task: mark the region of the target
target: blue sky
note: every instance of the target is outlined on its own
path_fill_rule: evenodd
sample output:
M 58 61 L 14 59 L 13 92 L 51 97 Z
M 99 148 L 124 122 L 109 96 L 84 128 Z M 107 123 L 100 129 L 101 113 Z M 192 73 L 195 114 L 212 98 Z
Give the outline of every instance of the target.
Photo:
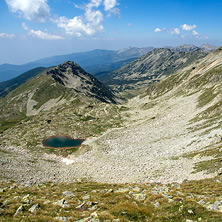
M 152 46 L 159 47 L 168 45 L 173 46 L 184 44 L 192 44 L 199 45 L 207 43 L 219 46 L 222 45 L 222 31 L 221 27 L 222 19 L 222 15 L 221 11 L 222 5 L 222 0 L 137 0 L 41 0 L 0 0 L 0 64 L 6 63 L 19 64 L 50 56 L 90 50 L 95 49 L 119 49 L 130 46 L 137 47 L 143 47 Z

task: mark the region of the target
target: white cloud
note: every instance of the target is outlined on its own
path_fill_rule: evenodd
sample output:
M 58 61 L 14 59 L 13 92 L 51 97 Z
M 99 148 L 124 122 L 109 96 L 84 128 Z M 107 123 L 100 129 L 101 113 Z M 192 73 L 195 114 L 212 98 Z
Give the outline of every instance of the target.
M 190 35 L 196 38 L 202 39 L 207 37 L 208 36 L 203 36 L 194 29 L 197 27 L 194 23 L 194 25 L 190 25 L 184 24 L 185 25 L 180 25 L 180 28 L 175 28 L 169 29 L 165 28 L 159 29 L 161 28 L 157 28 L 153 31 L 156 33 L 162 32 L 166 32 L 170 34 L 171 35 L 175 35 L 179 37 L 184 38 L 187 36 L 183 34 L 183 31 L 186 32 L 190 33 Z
M 23 21 L 22 26 L 24 29 L 25 30 L 27 31 L 28 29 L 28 27 Z
M 14 34 L 0 33 L 0 38 L 4 38 L 11 39 L 15 37 L 15 35 Z
M 200 35 L 197 31 L 193 30 L 192 29 L 192 33 L 195 37 L 196 36 Z
M 190 31 L 195 29 L 197 27 L 194 23 L 194 25 L 189 25 L 185 24 L 180 26 L 182 29 L 182 30 L 186 31 Z
M 87 36 L 91 36 L 97 33 L 104 31 L 103 23 L 104 19 L 104 13 L 107 13 L 108 17 L 112 15 L 120 15 L 119 9 L 115 6 L 118 6 L 118 0 L 89 0 L 88 4 L 84 4 L 80 6 L 74 4 L 74 6 L 84 11 L 82 15 L 74 15 L 73 19 L 65 16 L 58 17 L 54 16 L 54 18 L 50 17 L 50 8 L 48 4 L 47 5 L 48 0 L 5 0 L 8 5 L 11 12 L 16 13 L 20 16 L 28 20 L 33 20 L 43 22 L 49 17 L 49 21 L 56 23 L 58 28 L 63 29 L 65 35 L 72 36 L 80 37 L 85 35 Z M 38 30 L 33 30 L 28 28 L 24 22 L 22 27 L 31 35 L 39 38 L 46 39 L 59 39 L 63 38 L 62 36 L 52 35 L 42 31 Z
M 87 7 L 85 11 L 85 17 L 87 21 L 93 23 L 94 25 L 98 25 L 98 24 L 102 23 L 103 19 L 103 15 L 101 11 L 97 10 L 92 10 L 92 9 L 91 5 L 90 7 Z
M 180 36 L 180 29 L 178 28 L 169 29 L 165 28 L 159 29 L 161 28 L 157 28 L 153 31 L 156 33 L 161 32 L 166 32 L 172 35 L 175 35 Z
M 59 35 L 55 35 L 44 32 L 40 31 L 42 30 L 37 30 L 29 29 L 27 25 L 24 23 L 22 23 L 22 28 L 23 26 L 24 30 L 28 31 L 28 35 L 38 38 L 42 39 L 53 40 L 57 40 L 64 39 L 64 37 Z
M 91 0 L 84 8 L 85 13 L 81 16 L 76 16 L 70 19 L 64 16 L 52 21 L 58 24 L 56 25 L 60 28 L 64 29 L 65 33 L 70 36 L 74 36 L 78 37 L 85 36 L 83 35 L 91 36 L 99 32 L 105 31 L 102 22 L 103 24 L 104 17 L 102 11 L 98 9 L 102 4 L 104 0 Z M 117 5 L 117 1 L 112 1 L 112 5 L 109 1 L 104 1 L 105 9 L 111 11 L 113 14 L 116 9 L 115 6 Z
M 132 23 L 128 23 L 128 26 L 131 27 L 132 25 Z
M 58 35 L 54 35 L 44 32 L 43 32 L 40 30 L 35 30 L 31 29 L 30 31 L 29 29 L 29 35 L 36 37 L 41 39 L 54 40 L 64 39 L 64 37 Z
M 113 13 L 113 15 L 118 17 L 120 16 L 120 12 L 118 8 L 115 7 L 119 5 L 120 4 L 116 1 L 118 0 L 104 0 L 103 6 L 104 4 L 104 10 L 109 13 L 108 14 L 107 16 L 110 17 Z
M 87 4 L 87 7 L 91 8 L 96 7 L 98 8 L 102 3 L 102 0 L 91 0 L 90 3 Z
M 12 13 L 17 13 L 24 18 L 28 20 L 33 20 L 41 22 L 44 22 L 47 17 L 49 17 L 50 13 L 50 8 L 48 4 L 47 5 L 47 0 L 5 0 L 8 5 L 9 8 Z
M 163 31 L 159 28 L 156 28 L 154 31 L 156 33 L 161 32 Z
M 109 17 L 113 15 L 116 17 L 120 18 L 120 10 L 118 8 L 115 8 L 111 9 L 107 15 L 107 17 Z
M 61 17 L 57 20 L 54 22 L 56 22 L 58 27 L 64 29 L 65 33 L 70 36 L 73 36 L 80 37 L 86 34 L 87 35 L 92 35 L 99 31 L 101 31 L 105 28 L 103 28 L 102 24 L 84 23 L 83 19 L 81 16 L 77 16 L 72 19 L 69 19 L 65 17 Z
M 167 31 L 169 34 L 174 35 L 180 35 L 180 29 L 178 28 L 174 28 L 172 29 Z
M 104 7 L 105 11 L 109 11 L 113 9 L 114 7 L 118 5 L 117 0 L 104 0 L 104 5 L 105 9 Z

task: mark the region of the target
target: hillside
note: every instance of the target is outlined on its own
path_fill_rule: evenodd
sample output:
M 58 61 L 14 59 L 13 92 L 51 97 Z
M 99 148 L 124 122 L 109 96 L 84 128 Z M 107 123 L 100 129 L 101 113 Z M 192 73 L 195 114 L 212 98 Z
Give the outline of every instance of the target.
M 4 97 L 10 92 L 16 88 L 20 85 L 27 81 L 29 79 L 34 77 L 45 70 L 46 69 L 42 67 L 38 67 L 38 68 L 33 69 L 20 75 L 19 76 L 4 82 L 0 82 L 0 97 Z
M 71 220 L 78 221 L 216 221 L 221 221 L 222 205 L 221 195 L 222 173 L 222 131 L 221 127 L 222 121 L 222 47 L 181 69 L 158 82 L 153 83 L 141 94 L 129 100 L 123 104 L 115 104 L 106 96 L 106 101 L 94 97 L 90 90 L 90 85 L 80 67 L 73 63 L 68 62 L 39 75 L 16 89 L 7 95 L 4 100 L 4 104 L 13 104 L 15 111 L 20 101 L 14 96 L 23 95 L 26 102 L 26 86 L 29 93 L 37 91 L 42 84 L 40 78 L 50 83 L 46 88 L 52 99 L 57 90 L 64 95 L 64 104 L 53 99 L 53 106 L 48 109 L 43 109 L 38 113 L 34 113 L 4 130 L 1 134 L 0 154 L 0 163 L 5 167 L 0 168 L 1 188 L 1 193 L 0 219 L 20 221 L 24 219 L 36 221 L 40 220 L 57 221 Z M 87 138 L 79 149 L 57 150 L 43 148 L 42 139 L 50 136 L 63 134 L 76 138 Z M 31 104 L 42 107 L 35 92 L 31 99 Z M 73 81 L 73 74 L 77 68 L 80 73 L 82 85 L 77 80 Z M 47 97 L 47 92 L 43 91 L 41 97 Z M 108 95 L 105 90 L 100 96 Z M 72 83 L 78 83 L 75 88 Z
M 46 135 L 65 134 L 80 138 L 84 138 L 94 135 L 93 139 L 89 138 L 83 143 L 89 151 L 77 157 L 73 156 L 68 157 L 72 164 L 66 168 L 67 172 L 72 171 L 72 177 L 81 178 L 87 175 L 99 182 L 116 182 L 120 183 L 131 182 L 148 182 L 152 181 L 165 182 L 175 181 L 180 182 L 186 179 L 199 179 L 213 176 L 219 171 L 220 152 L 216 159 L 208 155 L 214 155 L 216 150 L 220 148 L 221 134 L 220 126 L 221 122 L 221 76 L 222 56 L 221 49 L 218 50 L 182 69 L 158 83 L 153 84 L 141 95 L 130 100 L 124 105 L 114 105 L 96 102 L 87 87 L 83 87 L 78 83 L 74 90 L 68 87 L 72 87 L 73 78 L 66 76 L 68 71 L 64 72 L 64 65 L 54 68 L 46 74 L 42 74 L 34 81 L 36 85 L 32 82 L 23 84 L 5 98 L 9 105 L 18 106 L 22 109 L 19 90 L 23 90 L 24 97 L 22 101 L 26 101 L 27 116 L 36 115 L 5 131 L 3 135 L 3 143 L 6 147 L 12 144 L 20 144 L 19 146 L 28 146 L 31 150 L 33 146 L 42 147 L 41 141 Z M 106 98 L 105 102 L 113 100 L 112 96 L 102 93 L 102 98 Z M 216 164 L 207 172 L 207 165 Z M 45 83 L 39 79 L 47 80 L 47 87 L 42 87 Z M 81 172 L 75 170 L 85 165 Z M 47 119 L 52 120 L 52 124 L 47 124 Z M 47 92 L 51 92 L 50 97 L 50 104 Z M 97 101 L 102 99 L 97 94 Z M 15 139 L 10 137 L 16 135 Z M 38 134 L 34 135 L 37 130 Z M 74 93 L 78 92 L 78 96 Z M 69 177 L 67 173 L 67 181 Z
M 159 81 L 169 75 L 185 67 L 195 61 L 207 55 L 208 54 L 199 49 L 186 52 L 184 51 L 176 51 L 164 48 L 159 48 L 161 49 L 156 49 L 139 58 L 115 71 L 109 73 L 97 75 L 95 76 L 102 82 L 110 87 L 118 93 L 127 96 L 137 95 L 145 90 L 149 84 Z
M 86 72 L 79 66 L 73 62 L 66 62 L 58 66 L 48 69 L 39 74 L 35 77 L 30 79 L 26 82 L 18 87 L 1 100 L 0 101 L 0 106 L 2 111 L 0 117 L 1 120 L 15 120 L 27 116 L 37 115 L 39 113 L 44 110 L 48 110 L 56 106 L 67 103 L 65 101 L 73 101 L 77 99 L 81 98 L 81 101 L 87 100 L 91 100 L 100 101 L 108 103 L 115 103 L 114 96 L 110 90 L 109 90 L 100 82 L 91 75 Z
M 66 61 L 74 61 L 82 67 L 88 72 L 92 74 L 98 73 L 102 71 L 109 71 L 117 69 L 128 62 L 141 56 L 155 48 L 151 47 L 139 48 L 133 47 L 127 48 L 115 51 L 113 50 L 98 50 L 100 49 L 85 52 L 75 53 L 65 55 L 61 55 L 45 58 L 28 63 L 22 65 L 18 65 L 6 64 L 0 65 L 0 82 L 8 80 L 13 78 L 31 69 L 38 67 L 47 67 L 56 66 Z

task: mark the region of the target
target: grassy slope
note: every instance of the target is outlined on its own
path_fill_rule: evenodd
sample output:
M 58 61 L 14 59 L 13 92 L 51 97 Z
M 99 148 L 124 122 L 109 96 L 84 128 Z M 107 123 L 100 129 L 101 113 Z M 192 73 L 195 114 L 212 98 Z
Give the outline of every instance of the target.
M 0 97 L 4 97 L 10 92 L 16 88 L 20 85 L 27 81 L 29 79 L 34 77 L 45 70 L 45 68 L 41 67 L 40 67 L 30 70 L 29 71 L 22 74 L 17 77 L 7 81 L 3 82 L 0 83 Z
M 0 188 L 5 188 L 5 192 L 1 192 L 0 207 L 0 221 L 53 221 L 58 216 L 70 217 L 71 221 L 89 217 L 95 210 L 98 214 L 97 218 L 101 221 L 112 221 L 117 218 L 121 221 L 186 221 L 186 219 L 197 221 L 222 221 L 222 214 L 214 210 L 209 210 L 213 203 L 221 199 L 222 191 L 221 193 L 222 182 L 221 175 L 213 179 L 207 179 L 200 181 L 190 181 L 182 183 L 180 186 L 174 185 L 167 185 L 168 189 L 162 192 L 152 192 L 164 186 L 160 184 L 144 184 L 126 185 L 87 183 L 87 182 L 68 184 L 45 184 L 38 187 L 21 187 L 17 185 L 4 183 L 0 184 Z M 162 95 L 174 87 L 178 87 L 177 94 L 184 95 L 203 89 L 203 93 L 199 98 L 199 107 L 203 107 L 215 98 L 214 94 L 221 97 L 220 67 L 213 69 L 209 72 L 203 72 L 201 76 L 197 74 L 192 78 L 189 77 L 194 68 L 189 66 L 181 75 L 175 74 L 164 81 L 148 89 L 147 93 L 155 97 Z M 58 109 L 48 114 L 49 119 L 54 118 L 59 113 L 64 113 L 55 120 L 55 125 L 50 125 L 50 130 L 57 126 L 59 121 L 64 117 L 64 121 L 71 120 L 78 117 L 82 123 L 88 122 L 87 116 L 92 114 L 92 116 L 100 115 L 105 117 L 102 119 L 98 126 L 107 119 L 113 118 L 112 114 L 118 116 L 119 110 L 114 113 L 112 112 L 110 118 L 102 108 L 100 109 L 91 110 L 91 113 L 85 109 L 79 110 L 63 108 L 68 112 L 62 112 L 62 107 L 58 107 Z M 115 191 L 122 187 L 134 187 L 139 186 L 147 196 L 145 200 L 141 202 L 134 199 L 132 193 L 127 192 L 125 193 L 108 192 L 104 189 L 112 189 Z M 217 116 L 221 117 L 221 101 L 218 101 L 202 112 L 207 116 L 203 118 L 211 120 Z M 216 145 L 204 151 L 187 155 L 187 159 L 196 155 L 215 156 L 220 164 L 221 156 L 221 147 Z M 33 119 L 29 122 L 25 122 L 22 128 L 28 130 L 31 128 L 36 129 L 36 126 L 41 127 L 38 122 Z M 69 202 L 67 207 L 63 208 L 53 203 L 64 198 Z M 35 203 L 40 204 L 40 208 L 35 215 L 27 211 Z M 200 167 L 221 167 L 214 162 L 210 165 L 206 162 L 197 166 L 196 170 Z M 65 197 L 61 192 L 69 190 L 74 191 L 74 197 Z M 22 203 L 24 206 L 24 212 L 14 217 L 15 212 Z M 29 193 L 30 195 L 31 204 L 27 205 L 22 198 Z M 84 202 L 83 197 L 90 194 L 90 199 L 86 201 L 82 208 L 79 209 L 75 208 Z M 98 208 L 90 209 L 93 202 L 98 202 Z M 86 127 L 83 132 L 87 132 L 87 124 L 82 124 Z M 202 115 L 196 117 L 196 121 L 202 118 Z M 157 202 L 161 205 L 156 208 L 154 206 Z M 42 115 L 42 123 L 46 116 Z M 203 199 L 203 204 L 197 203 Z M 184 80 L 182 85 L 180 85 L 182 79 Z M 11 131 L 16 135 L 17 131 Z M 206 85 L 207 82 L 207 87 L 201 88 Z M 91 109 L 90 105 L 87 109 Z M 72 112 L 73 116 L 69 116 Z
M 157 184 L 132 184 L 128 185 L 106 184 L 102 184 L 91 182 L 82 182 L 67 184 L 57 184 L 49 183 L 37 186 L 19 186 L 13 183 L 0 183 L 1 192 L 0 209 L 0 221 L 58 221 L 55 217 L 64 217 L 70 221 L 76 221 L 85 218 L 89 218 L 85 221 L 118 221 L 153 221 L 157 222 L 168 221 L 174 221 L 172 222 L 191 220 L 196 221 L 219 222 L 222 218 L 222 210 L 210 210 L 221 197 L 221 187 L 222 177 L 199 181 L 193 181 L 185 182 L 181 184 L 169 184 L 165 185 Z M 28 211 L 34 204 L 39 204 L 40 208 L 34 213 Z M 14 216 L 15 212 L 20 206 L 24 206 L 23 211 Z M 134 199 L 137 194 L 144 195 L 144 199 L 140 200 Z M 62 193 L 66 191 L 72 191 L 73 195 L 68 197 Z M 67 205 L 63 207 L 56 202 L 63 200 Z

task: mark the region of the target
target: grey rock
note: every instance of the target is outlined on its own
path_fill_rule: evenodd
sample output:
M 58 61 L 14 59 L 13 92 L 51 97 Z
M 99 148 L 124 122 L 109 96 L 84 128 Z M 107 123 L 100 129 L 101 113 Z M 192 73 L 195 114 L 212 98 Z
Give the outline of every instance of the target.
M 193 210 L 191 209 L 189 209 L 188 212 L 190 214 L 194 214 Z
M 57 217 L 54 219 L 61 221 L 67 221 L 71 218 L 69 217 Z
M 183 193 L 179 191 L 175 192 L 180 196 L 184 195 L 183 194 Z
M 197 203 L 201 205 L 205 204 L 205 200 L 203 199 L 201 199 L 201 200 L 197 202 Z
M 69 206 L 67 201 L 64 199 L 62 199 L 58 201 L 54 204 L 61 206 L 63 208 L 68 207 Z
M 174 197 L 172 196 L 167 194 L 163 194 L 164 197 L 168 199 L 172 199 Z
M 155 205 L 155 209 L 156 208 L 160 207 L 160 203 L 159 202 L 155 202 L 154 207 Z
M 22 202 L 28 204 L 32 203 L 31 202 L 30 197 L 29 199 L 30 195 L 31 194 L 28 194 L 22 198 Z
M 138 193 L 136 194 L 132 194 L 132 196 L 135 200 L 140 201 L 144 201 L 146 199 L 147 195 L 146 194 Z
M 113 193 L 115 191 L 112 189 L 103 189 L 105 190 L 101 190 L 100 193 L 104 194 L 109 193 Z
M 96 218 L 87 217 L 89 218 L 84 218 L 80 220 L 76 221 L 77 222 L 100 222 L 100 220 Z
M 133 189 L 130 187 L 126 187 L 128 188 L 120 188 L 114 192 L 118 193 L 125 193 L 130 191 Z
M 91 198 L 90 195 L 87 195 L 83 197 L 83 200 L 89 200 Z
M 68 197 L 70 197 L 74 196 L 74 193 L 71 191 L 64 191 L 63 194 L 64 195 Z
M 25 209 L 23 205 L 22 205 L 15 211 L 17 212 L 13 215 L 15 216 L 23 212 Z
M 85 200 L 84 202 L 77 206 L 76 209 L 80 209 L 86 204 Z
M 40 209 L 40 205 L 37 203 L 38 204 L 34 204 L 29 210 L 29 212 L 34 213 L 38 212 L 36 211 Z

